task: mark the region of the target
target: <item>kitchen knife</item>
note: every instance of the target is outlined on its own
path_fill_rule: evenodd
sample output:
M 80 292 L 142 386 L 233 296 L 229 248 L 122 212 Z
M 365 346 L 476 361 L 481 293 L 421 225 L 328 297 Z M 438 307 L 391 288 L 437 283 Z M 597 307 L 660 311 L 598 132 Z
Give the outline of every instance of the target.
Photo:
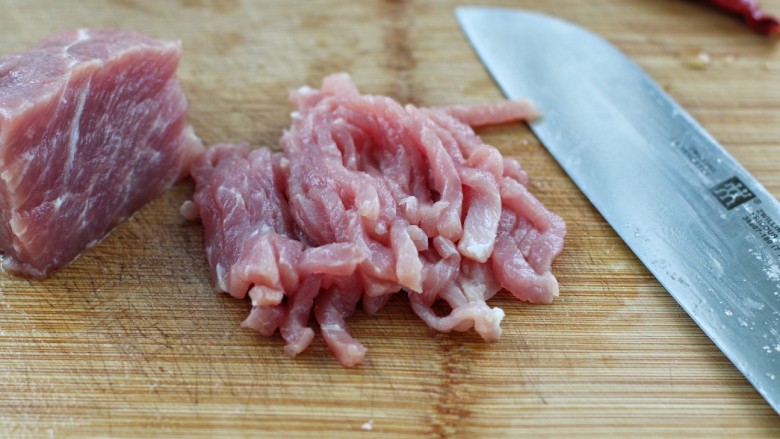
M 534 100 L 544 116 L 529 126 L 590 201 L 667 290 L 745 376 L 776 411 L 780 412 L 780 203 L 722 148 L 704 129 L 631 60 L 604 39 L 569 22 L 534 12 L 500 8 L 460 7 L 456 13 L 458 21 L 482 61 L 508 98 L 528 97 Z

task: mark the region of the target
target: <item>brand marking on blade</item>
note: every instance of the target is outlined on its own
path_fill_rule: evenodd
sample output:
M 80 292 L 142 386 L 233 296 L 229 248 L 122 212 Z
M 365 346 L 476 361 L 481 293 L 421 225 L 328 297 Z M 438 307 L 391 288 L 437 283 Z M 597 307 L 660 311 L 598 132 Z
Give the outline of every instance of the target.
M 709 176 L 715 172 L 715 166 L 710 163 L 700 152 L 696 147 L 680 142 L 672 142 L 672 146 L 677 148 L 700 173 L 705 176 Z
M 743 215 L 743 220 L 761 239 L 765 243 L 780 257 L 780 244 L 779 240 L 780 236 L 780 225 L 775 221 L 762 209 L 758 209 L 744 216 Z
M 711 192 L 727 210 L 731 210 L 755 198 L 755 195 L 738 177 L 734 176 L 722 182 L 711 188 Z

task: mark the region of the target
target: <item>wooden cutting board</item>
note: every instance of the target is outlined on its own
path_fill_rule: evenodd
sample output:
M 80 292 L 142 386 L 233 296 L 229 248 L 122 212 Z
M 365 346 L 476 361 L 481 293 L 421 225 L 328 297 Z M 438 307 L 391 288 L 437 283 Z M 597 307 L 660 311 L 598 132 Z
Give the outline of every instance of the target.
M 250 305 L 213 292 L 204 259 L 201 225 L 180 218 L 177 207 L 192 194 L 192 182 L 185 182 L 152 203 L 70 267 L 42 283 L 0 276 L 0 437 L 281 437 L 497 437 L 634 436 L 779 437 L 780 418 L 650 275 L 523 125 L 481 130 L 485 140 L 519 159 L 533 177 L 532 192 L 568 222 L 567 246 L 553 268 L 561 284 L 561 297 L 551 306 L 529 306 L 500 293 L 492 303 L 505 309 L 504 334 L 498 343 L 484 343 L 476 334 L 438 334 L 426 328 L 399 294 L 374 318 L 359 312 L 350 321 L 354 333 L 370 350 L 365 364 L 353 370 L 339 367 L 318 337 L 308 351 L 294 359 L 284 356 L 280 338 L 265 338 L 239 327 Z M 316 86 L 327 73 L 347 70 L 365 92 L 386 94 L 420 106 L 487 101 L 503 98 L 463 38 L 452 15 L 456 1 L 334 1 L 300 2 L 233 0 L 115 0 L 111 1 L 1 0 L 0 54 L 24 50 L 51 32 L 66 28 L 100 26 L 134 28 L 164 39 L 181 39 L 186 49 L 179 74 L 191 102 L 191 121 L 205 142 L 249 140 L 253 145 L 274 145 L 289 121 L 287 90 L 305 84 Z M 777 197 L 780 193 L 780 54 L 777 43 L 755 36 L 735 20 L 694 2 L 675 0 L 495 0 L 490 3 L 538 9 L 583 24 L 614 42 L 650 73 Z M 764 0 L 765 8 L 780 15 L 780 0 Z

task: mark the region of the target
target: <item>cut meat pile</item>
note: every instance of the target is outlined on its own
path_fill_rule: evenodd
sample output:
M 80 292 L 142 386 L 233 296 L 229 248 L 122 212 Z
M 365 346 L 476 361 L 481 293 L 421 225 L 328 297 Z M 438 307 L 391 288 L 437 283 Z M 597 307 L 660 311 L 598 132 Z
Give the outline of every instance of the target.
M 155 40 L 135 32 L 119 30 L 84 29 L 53 34 L 31 50 L 0 59 L 0 250 L 3 254 L 3 268 L 30 277 L 41 278 L 68 264 L 86 249 L 103 239 L 113 228 L 186 175 L 193 160 L 203 152 L 203 146 L 186 122 L 187 102 L 175 74 L 182 51 L 180 43 Z
M 367 349 L 350 334 L 346 321 L 360 302 L 366 314 L 375 314 L 395 292 L 405 291 L 415 313 L 432 328 L 443 332 L 475 329 L 485 340 L 496 340 L 501 334 L 502 309 L 489 307 L 485 302 L 503 288 L 522 300 L 534 303 L 550 303 L 558 294 L 558 284 L 550 269 L 553 258 L 561 251 L 566 228 L 561 218 L 547 210 L 527 189 L 528 177 L 517 161 L 502 156 L 497 149 L 482 142 L 470 127 L 515 121 L 534 116 L 532 105 L 519 101 L 485 105 L 424 108 L 400 104 L 385 96 L 361 95 L 347 74 L 327 76 L 319 90 L 303 87 L 290 96 L 299 109 L 292 116 L 292 126 L 281 137 L 282 153 L 263 148 L 251 150 L 247 144 L 213 146 L 192 168 L 197 187 L 193 202 L 184 203 L 183 214 L 202 218 L 207 256 L 216 288 L 239 298 L 250 296 L 253 309 L 244 324 L 269 337 L 278 330 L 286 343 L 285 352 L 293 356 L 305 350 L 315 335 L 308 322 L 313 311 L 326 344 L 343 366 L 354 366 L 362 361 Z M 448 304 L 452 311 L 443 317 L 434 309 L 437 300 Z

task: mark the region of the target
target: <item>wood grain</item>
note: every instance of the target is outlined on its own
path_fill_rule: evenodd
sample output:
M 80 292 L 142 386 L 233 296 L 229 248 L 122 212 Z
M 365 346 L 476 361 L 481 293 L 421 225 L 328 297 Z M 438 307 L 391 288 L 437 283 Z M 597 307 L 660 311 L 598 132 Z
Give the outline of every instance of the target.
M 482 130 L 485 140 L 521 161 L 533 178 L 532 191 L 570 225 L 565 249 L 553 268 L 561 283 L 561 297 L 551 306 L 528 306 L 500 293 L 493 303 L 507 311 L 502 340 L 488 345 L 472 333 L 447 335 L 432 332 L 412 314 L 404 298 L 396 297 L 373 319 L 358 312 L 350 321 L 355 335 L 370 349 L 366 364 L 350 371 L 337 365 L 319 339 L 296 360 L 284 356 L 280 338 L 264 338 L 239 327 L 249 304 L 212 292 L 204 259 L 200 224 L 182 220 L 176 209 L 193 191 L 187 181 L 155 201 L 68 268 L 42 283 L 0 276 L 0 437 L 366 437 L 373 435 L 388 437 L 780 437 L 780 419 L 644 268 L 523 125 Z M 287 90 L 305 84 L 316 86 L 325 74 L 348 70 L 363 90 L 425 106 L 502 99 L 459 31 L 453 17 L 454 1 L 295 2 L 235 0 L 126 0 L 65 2 L 38 0 L 0 0 L 0 54 L 26 49 L 51 31 L 82 26 L 111 26 L 138 29 L 160 38 L 183 40 L 185 51 L 179 74 L 191 102 L 191 120 L 206 143 L 247 139 L 254 145 L 274 145 L 289 121 Z M 780 56 L 776 43 L 751 34 L 738 21 L 692 2 L 671 0 L 496 0 L 489 2 L 546 11 L 581 24 L 607 37 L 649 72 L 776 196 L 780 195 Z M 689 61 L 701 51 L 712 59 L 701 67 Z M 767 10 L 780 14 L 780 0 L 764 0 Z

